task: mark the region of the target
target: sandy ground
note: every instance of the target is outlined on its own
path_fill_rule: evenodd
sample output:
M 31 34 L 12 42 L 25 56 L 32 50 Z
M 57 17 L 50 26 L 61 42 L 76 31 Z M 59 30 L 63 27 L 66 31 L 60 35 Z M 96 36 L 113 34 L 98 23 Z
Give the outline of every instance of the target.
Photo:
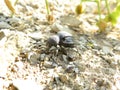
M 48 19 L 47 12 L 45 6 L 45 2 L 41 0 L 19 0 L 15 8 L 17 13 L 12 17 L 10 17 L 10 12 L 6 6 L 3 0 L 1 0 L 0 3 L 0 61 L 0 90 L 120 90 L 120 33 L 119 22 L 115 27 L 111 27 L 109 24 L 104 33 L 98 33 L 99 29 L 96 25 L 97 21 L 98 21 L 97 7 L 96 3 L 92 2 L 88 2 L 84 3 L 86 9 L 84 13 L 79 16 L 76 15 L 74 11 L 76 6 L 79 2 L 79 0 L 49 0 L 50 7 L 51 11 L 51 14 Z M 58 45 L 55 47 L 48 47 L 47 39 L 51 36 L 56 35 L 60 31 L 64 31 L 70 33 L 74 39 L 74 48 L 65 47 Z M 104 3 L 103 4 L 104 15 L 105 14 Z

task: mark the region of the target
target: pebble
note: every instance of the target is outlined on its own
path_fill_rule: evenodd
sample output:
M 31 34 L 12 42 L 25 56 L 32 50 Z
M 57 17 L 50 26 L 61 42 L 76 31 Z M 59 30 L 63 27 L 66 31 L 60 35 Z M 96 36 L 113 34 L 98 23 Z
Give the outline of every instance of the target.
M 64 68 L 61 67 L 63 66 L 59 66 L 56 68 L 56 72 L 61 73 L 63 73 L 64 72 Z
M 62 57 L 63 61 L 68 62 L 67 60 L 67 56 L 66 55 L 62 55 Z
M 102 51 L 106 54 L 112 53 L 112 48 L 108 46 L 102 46 Z
M 75 68 L 76 67 L 72 65 L 68 65 L 66 71 L 68 73 L 73 73 Z
M 44 60 L 45 58 L 45 54 L 41 54 L 40 56 L 40 60 Z
M 44 61 L 44 66 L 47 68 L 54 68 L 55 66 L 54 67 L 53 62 L 48 61 Z
M 5 21 L 7 22 L 11 25 L 13 26 L 17 26 L 21 24 L 22 24 L 22 20 L 21 20 L 18 18 L 9 18 Z
M 41 32 L 40 31 L 38 32 L 33 32 L 28 34 L 28 36 L 29 36 L 34 39 L 37 40 L 41 40 L 39 39 L 43 38 L 43 36 Z
M 59 77 L 61 81 L 62 82 L 67 84 L 68 83 L 68 79 L 67 76 L 62 74 L 63 75 L 59 75 Z
M 5 35 L 3 31 L 0 31 L 0 41 L 4 36 L 5 38 Z
M 118 45 L 115 45 L 114 50 L 119 51 L 120 51 L 120 44 L 116 44 Z
M 0 15 L 0 21 L 5 21 L 6 19 L 6 18 Z
M 35 64 L 38 63 L 40 56 L 39 54 L 34 52 L 30 52 L 28 55 L 28 60 L 29 60 L 31 64 Z
M 64 16 L 60 18 L 60 20 L 62 24 L 66 24 L 74 27 L 78 27 L 79 26 L 81 22 L 76 18 L 72 16 Z
M 12 28 L 8 23 L 1 21 L 0 24 L 0 29 L 12 29 Z

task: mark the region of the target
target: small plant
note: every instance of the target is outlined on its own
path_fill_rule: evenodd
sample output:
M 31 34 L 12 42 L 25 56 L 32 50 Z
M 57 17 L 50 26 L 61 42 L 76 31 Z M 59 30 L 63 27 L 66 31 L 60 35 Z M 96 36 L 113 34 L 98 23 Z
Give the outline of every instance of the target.
M 49 4 L 48 0 L 45 0 L 46 7 L 47 13 L 47 17 L 46 15 L 47 20 L 51 23 L 54 19 L 54 17 L 51 13 L 50 11 Z
M 98 26 L 100 30 L 100 32 L 103 32 L 107 26 L 107 23 L 109 22 L 113 25 L 111 26 L 115 26 L 117 23 L 119 19 L 120 15 L 120 4 L 118 1 L 117 5 L 112 12 L 110 12 L 109 5 L 107 0 L 105 0 L 107 11 L 108 12 L 104 19 L 100 19 L 100 20 L 97 25 L 98 25 Z
M 109 13 L 106 17 L 105 19 L 107 22 L 111 22 L 113 25 L 114 27 L 118 21 L 118 20 L 120 17 L 120 3 L 118 3 L 116 7 L 113 11 L 114 12 Z
M 79 15 L 83 13 L 84 11 L 84 9 L 83 2 L 87 2 L 85 1 L 90 2 L 96 2 L 97 3 L 97 7 L 99 16 L 99 20 L 97 24 L 100 29 L 100 30 L 104 31 L 104 30 L 107 26 L 107 22 L 111 22 L 114 27 L 118 21 L 118 20 L 120 16 L 120 4 L 118 0 L 117 1 L 117 5 L 113 11 L 111 13 L 109 8 L 110 6 L 108 2 L 108 0 L 104 0 L 106 7 L 108 13 L 107 14 L 104 19 L 102 18 L 101 17 L 101 12 L 102 14 L 100 4 L 101 4 L 101 0 L 80 0 L 80 3 L 76 6 L 75 11 L 77 15 Z M 10 0 L 4 0 L 5 3 L 8 8 L 11 12 L 11 16 L 12 16 L 16 13 L 15 10 L 14 6 L 15 6 L 18 1 L 18 0 L 15 1 L 13 5 Z M 51 15 L 51 10 L 50 9 L 48 0 L 45 0 L 46 7 L 47 13 L 47 20 L 50 22 L 54 20 L 54 17 L 52 13 Z
M 111 22 L 114 27 L 118 21 L 118 20 L 120 16 L 120 4 L 118 0 L 117 1 L 117 5 L 113 11 L 111 13 L 110 10 L 109 6 L 110 8 L 110 6 L 108 2 L 108 0 L 104 0 L 106 6 L 105 6 L 107 10 L 107 16 L 106 14 L 105 18 L 101 18 L 101 12 L 102 14 L 100 4 L 101 4 L 101 0 L 81 0 L 79 5 L 77 6 L 76 7 L 75 11 L 77 15 L 83 14 L 82 13 L 82 11 L 83 7 L 81 3 L 83 2 L 87 2 L 85 1 L 90 2 L 96 2 L 97 3 L 97 7 L 99 16 L 99 21 L 97 23 L 98 28 L 99 26 L 100 32 L 103 32 L 107 26 L 107 22 Z

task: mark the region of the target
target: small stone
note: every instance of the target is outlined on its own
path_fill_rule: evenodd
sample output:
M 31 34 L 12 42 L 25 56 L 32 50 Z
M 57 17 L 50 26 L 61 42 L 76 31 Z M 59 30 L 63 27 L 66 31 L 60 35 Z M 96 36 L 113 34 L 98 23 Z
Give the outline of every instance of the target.
M 62 27 L 59 23 L 54 23 L 51 27 L 53 32 L 55 32 L 59 31 Z
M 102 46 L 102 51 L 106 54 L 112 53 L 112 48 L 108 46 Z
M 81 22 L 76 18 L 72 16 L 64 16 L 60 18 L 60 20 L 62 24 L 66 24 L 74 27 L 78 27 L 79 26 Z
M 59 77 L 61 81 L 62 82 L 67 84 L 68 83 L 68 79 L 66 75 L 59 75 Z
M 5 21 L 7 19 L 5 17 L 0 15 L 0 21 Z
M 73 73 L 74 71 L 74 66 L 72 65 L 68 65 L 66 71 L 68 73 Z
M 64 73 L 64 68 L 61 67 L 63 66 L 59 66 L 56 68 L 56 72 L 60 73 Z
M 40 40 L 43 36 L 41 32 L 34 32 L 27 35 L 30 36 L 32 38 L 36 40 Z
M 67 60 L 67 56 L 66 55 L 62 55 L 62 57 L 63 61 L 68 62 Z
M 4 36 L 5 38 L 5 35 L 3 31 L 0 31 L 0 41 Z
M 99 80 L 95 83 L 100 87 L 103 86 L 104 80 Z
M 7 23 L 2 21 L 1 23 L 0 21 L 0 29 L 12 29 L 12 27 Z
M 53 66 L 53 63 L 49 61 L 44 61 L 44 66 L 47 68 L 52 68 L 56 66 Z
M 117 88 L 117 90 L 120 90 L 120 77 L 116 76 L 118 77 L 115 77 L 115 85 Z
M 15 26 L 17 26 L 23 23 L 22 22 L 19 18 L 9 18 L 6 20 L 10 25 Z
M 49 59 L 49 57 L 47 56 L 43 59 L 46 61 L 50 60 Z
M 40 59 L 40 60 L 44 60 L 45 56 L 45 54 L 41 54 Z
M 116 44 L 118 45 L 115 45 L 114 50 L 119 51 L 120 51 L 120 44 Z
M 34 52 L 30 52 L 28 55 L 28 60 L 29 60 L 31 64 L 37 64 L 39 61 L 40 55 L 39 54 Z
M 15 86 L 13 84 L 13 83 L 10 83 L 8 87 L 8 90 L 20 90 Z

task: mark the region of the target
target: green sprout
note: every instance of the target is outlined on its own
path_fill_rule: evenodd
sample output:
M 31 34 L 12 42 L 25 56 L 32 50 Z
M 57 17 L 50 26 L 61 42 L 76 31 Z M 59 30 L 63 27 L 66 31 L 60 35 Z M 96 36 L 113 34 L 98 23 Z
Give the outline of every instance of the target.
M 108 5 L 108 0 L 105 0 L 106 7 L 108 12 L 108 14 L 110 14 L 109 3 Z
M 100 0 L 96 0 L 97 6 L 98 7 L 99 19 L 101 22 L 101 15 L 100 4 Z
M 48 0 L 45 0 L 46 8 L 48 16 L 49 14 L 50 16 L 50 12 Z
M 120 16 L 120 3 L 118 3 L 116 7 L 113 11 L 114 12 L 112 12 L 106 16 L 105 20 L 108 22 L 111 22 L 113 25 L 114 27 L 118 21 L 118 20 Z

